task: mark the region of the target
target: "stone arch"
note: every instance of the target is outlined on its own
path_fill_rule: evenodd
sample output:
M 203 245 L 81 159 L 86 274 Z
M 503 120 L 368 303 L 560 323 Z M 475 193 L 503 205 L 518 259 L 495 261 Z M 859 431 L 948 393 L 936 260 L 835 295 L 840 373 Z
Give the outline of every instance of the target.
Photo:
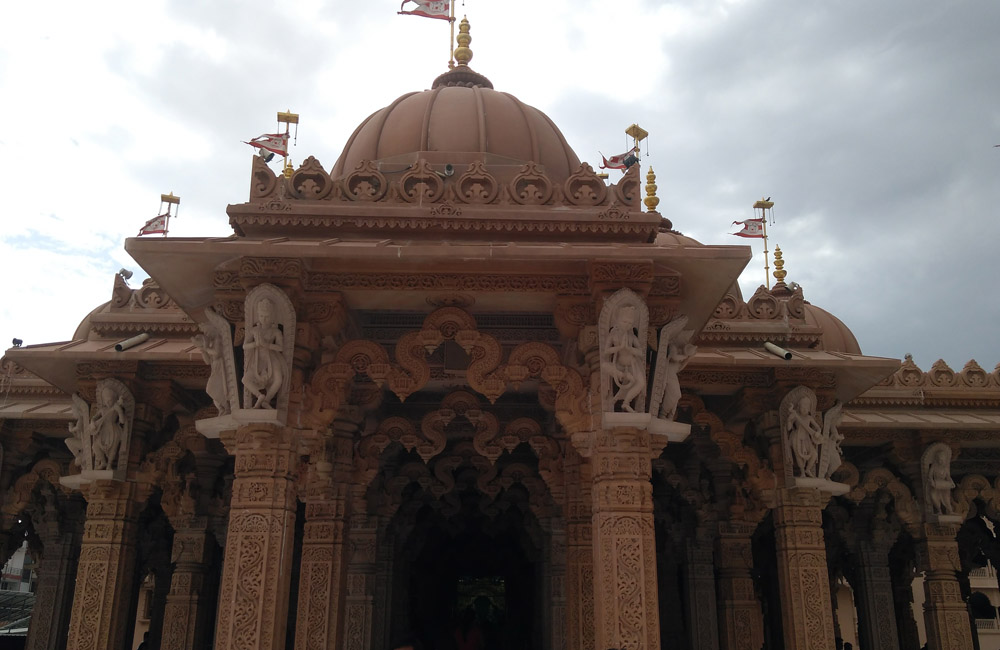
M 421 330 L 403 335 L 395 347 L 395 363 L 390 362 L 388 353 L 381 344 L 367 340 L 352 340 L 339 349 L 333 361 L 323 365 L 314 372 L 309 389 L 310 419 L 320 427 L 330 423 L 337 409 L 345 402 L 348 388 L 356 375 L 368 376 L 378 387 L 386 386 L 403 401 L 410 395 L 425 386 L 430 379 L 430 369 L 425 356 L 447 340 L 454 340 L 471 357 L 467 370 L 467 380 L 470 387 L 493 403 L 512 385 L 516 388 L 529 377 L 539 379 L 553 388 L 556 394 L 555 405 L 558 421 L 569 432 L 584 431 L 592 429 L 584 381 L 576 370 L 562 364 L 558 352 L 546 343 L 531 342 L 518 345 L 510 354 L 506 365 L 501 364 L 502 348 L 493 336 L 479 332 L 472 316 L 457 307 L 443 307 L 428 315 Z
M 861 480 L 854 479 L 858 474 L 858 470 L 849 463 L 844 463 L 838 476 L 845 476 L 849 481 L 852 488 L 844 497 L 856 504 L 862 503 L 865 499 L 877 497 L 879 493 L 884 493 L 892 497 L 894 504 L 894 512 L 908 532 L 915 536 L 920 536 L 919 528 L 923 519 L 919 505 L 909 488 L 889 469 L 882 467 L 869 470 Z

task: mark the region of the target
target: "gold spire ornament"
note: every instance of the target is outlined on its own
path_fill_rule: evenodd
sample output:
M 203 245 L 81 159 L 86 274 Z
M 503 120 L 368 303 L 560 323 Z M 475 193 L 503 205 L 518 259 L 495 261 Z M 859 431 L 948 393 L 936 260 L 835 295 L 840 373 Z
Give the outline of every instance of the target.
M 784 264 L 780 247 L 776 245 L 774 251 L 774 263 L 775 269 L 773 275 L 777 281 L 774 288 L 777 289 L 783 289 L 787 287 L 784 281 L 787 273 L 783 268 Z
M 651 166 L 647 173 L 646 178 L 647 182 L 645 188 L 646 192 L 646 196 L 643 201 L 646 207 L 648 212 L 655 212 L 660 199 L 656 195 L 657 186 L 655 182 L 656 176 Z
M 467 66 L 473 57 L 473 53 L 469 46 L 471 42 L 470 27 L 470 23 L 464 16 L 459 26 L 459 33 L 457 37 L 458 46 L 454 49 L 454 58 L 457 62 L 459 66 Z

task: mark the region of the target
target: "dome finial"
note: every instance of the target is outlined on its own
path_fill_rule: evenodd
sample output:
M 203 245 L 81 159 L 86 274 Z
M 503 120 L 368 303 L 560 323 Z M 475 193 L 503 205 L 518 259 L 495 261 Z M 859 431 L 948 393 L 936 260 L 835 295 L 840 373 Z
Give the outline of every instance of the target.
M 473 57 L 473 51 L 468 47 L 471 42 L 470 27 L 470 23 L 464 15 L 459 26 L 459 33 L 457 37 L 458 47 L 455 47 L 454 56 L 459 66 L 467 66 Z
M 655 212 L 660 199 L 656 195 L 657 186 L 655 182 L 656 177 L 652 167 L 650 167 L 646 176 L 647 183 L 645 187 L 646 191 L 646 196 L 643 201 L 646 207 L 648 212 Z
M 788 273 L 783 269 L 784 263 L 780 246 L 776 245 L 774 251 L 774 263 L 775 269 L 773 275 L 777 281 L 773 289 L 782 289 L 786 288 L 784 279 Z

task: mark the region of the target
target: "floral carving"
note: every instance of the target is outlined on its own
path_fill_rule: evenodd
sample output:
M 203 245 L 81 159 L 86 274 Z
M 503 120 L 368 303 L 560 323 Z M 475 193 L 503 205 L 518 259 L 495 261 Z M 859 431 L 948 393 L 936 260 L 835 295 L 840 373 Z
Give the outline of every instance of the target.
M 384 175 L 379 171 L 377 166 L 372 160 L 362 161 L 342 182 L 348 200 L 369 202 L 381 200 L 386 194 L 388 190 L 388 184 Z
M 579 169 L 568 178 L 564 185 L 564 195 L 570 204 L 582 206 L 594 206 L 603 204 L 606 199 L 608 190 L 606 185 L 589 164 L 583 162 Z
M 541 205 L 549 203 L 553 196 L 553 187 L 551 182 L 538 167 L 536 163 L 530 161 L 521 167 L 519 173 L 514 177 L 509 186 L 511 197 L 516 203 L 523 205 Z
M 410 203 L 433 203 L 440 199 L 444 191 L 444 182 L 437 172 L 430 167 L 426 160 L 420 159 L 415 165 L 401 176 L 399 182 L 400 197 Z
M 289 184 L 293 197 L 300 199 L 312 199 L 316 200 L 325 199 L 333 191 L 334 184 L 329 175 L 323 168 L 320 162 L 314 156 L 309 156 L 303 163 L 292 175 L 289 180 Z
M 456 195 L 459 200 L 471 204 L 487 204 L 495 202 L 499 194 L 500 186 L 496 179 L 488 172 L 482 161 L 474 161 L 459 178 L 456 184 Z
M 252 165 L 251 178 L 251 190 L 250 194 L 251 200 L 258 199 L 268 198 L 276 192 L 278 185 L 278 181 L 275 174 L 259 156 L 254 156 Z

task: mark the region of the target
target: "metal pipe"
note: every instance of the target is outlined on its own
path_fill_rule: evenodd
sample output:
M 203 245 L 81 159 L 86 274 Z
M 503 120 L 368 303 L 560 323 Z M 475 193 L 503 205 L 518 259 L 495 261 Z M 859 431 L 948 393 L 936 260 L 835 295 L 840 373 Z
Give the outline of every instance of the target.
M 120 352 L 131 348 L 149 339 L 149 333 L 140 333 L 140 334 L 121 341 L 114 346 L 115 351 Z
M 786 360 L 791 360 L 792 356 L 791 352 L 774 344 L 770 342 L 765 342 L 764 345 L 765 349 L 775 355 Z

